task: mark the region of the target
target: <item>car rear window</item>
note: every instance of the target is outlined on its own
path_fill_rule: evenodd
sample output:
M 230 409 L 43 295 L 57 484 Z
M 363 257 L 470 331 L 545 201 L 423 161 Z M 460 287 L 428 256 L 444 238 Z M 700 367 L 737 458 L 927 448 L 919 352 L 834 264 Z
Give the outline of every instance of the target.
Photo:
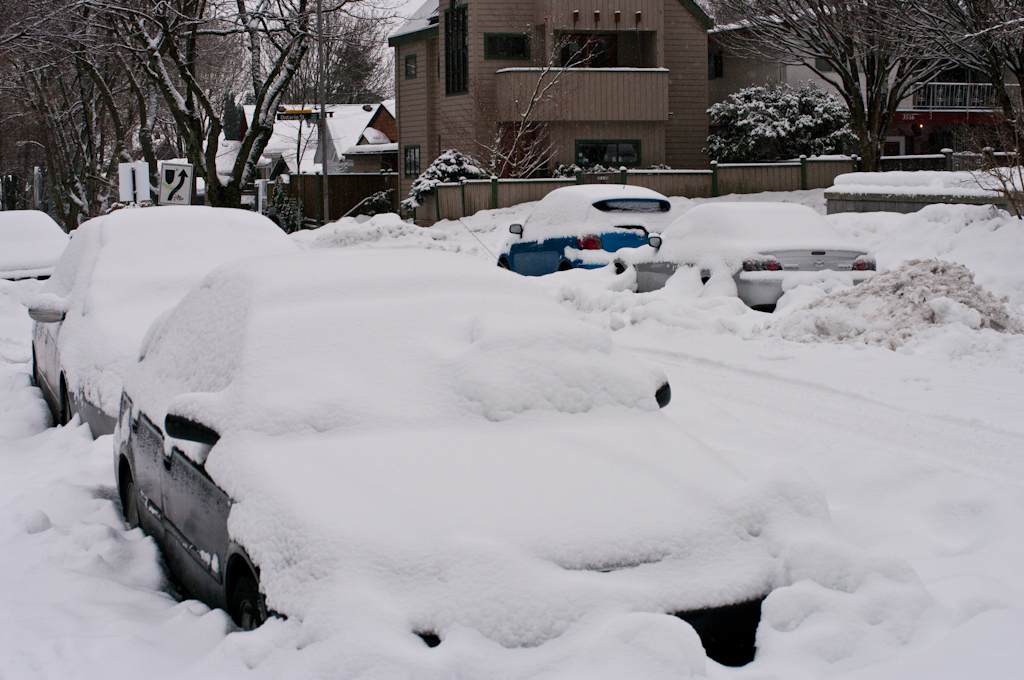
M 662 212 L 668 212 L 671 208 L 670 204 L 667 200 L 652 198 L 625 198 L 621 199 L 609 199 L 596 202 L 592 205 L 597 209 L 606 212 L 641 212 L 645 213 Z

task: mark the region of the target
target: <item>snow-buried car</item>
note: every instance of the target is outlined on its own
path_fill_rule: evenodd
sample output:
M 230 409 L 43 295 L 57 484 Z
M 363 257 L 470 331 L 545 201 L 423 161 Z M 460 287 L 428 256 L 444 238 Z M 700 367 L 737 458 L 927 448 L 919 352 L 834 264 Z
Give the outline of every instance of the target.
M 742 664 L 753 658 L 755 629 L 759 646 L 801 645 L 835 655 L 822 635 L 791 634 L 813 610 L 840 614 L 836 646 L 849 651 L 864 637 L 888 635 L 889 608 L 896 608 L 897 635 L 914 628 L 900 617 L 926 598 L 909 568 L 850 556 L 831 535 L 826 502 L 802 476 L 779 471 L 760 481 L 747 480 L 715 453 L 683 432 L 658 410 L 665 375 L 615 348 L 608 333 L 575 319 L 535 282 L 461 255 L 420 250 L 341 250 L 243 260 L 219 268 L 153 325 L 128 375 L 113 447 L 125 518 L 157 539 L 172 575 L 196 598 L 228 610 L 241 628 L 256 627 L 270 610 L 271 637 L 284 625 L 304 655 L 344 655 L 351 670 L 378 663 L 405 677 L 532 677 L 555 665 L 565 675 L 604 677 L 593 664 L 611 653 L 618 669 L 665 664 L 679 673 L 704 673 L 707 652 L 723 663 Z M 345 637 L 341 645 L 308 644 Z

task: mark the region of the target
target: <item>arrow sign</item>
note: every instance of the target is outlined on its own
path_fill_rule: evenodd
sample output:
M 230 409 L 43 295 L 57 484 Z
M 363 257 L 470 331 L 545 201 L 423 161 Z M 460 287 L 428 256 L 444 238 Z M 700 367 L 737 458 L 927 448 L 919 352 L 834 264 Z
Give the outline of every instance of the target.
M 187 205 L 191 204 L 193 164 L 164 162 L 161 166 L 160 176 L 161 180 L 160 193 L 160 205 Z

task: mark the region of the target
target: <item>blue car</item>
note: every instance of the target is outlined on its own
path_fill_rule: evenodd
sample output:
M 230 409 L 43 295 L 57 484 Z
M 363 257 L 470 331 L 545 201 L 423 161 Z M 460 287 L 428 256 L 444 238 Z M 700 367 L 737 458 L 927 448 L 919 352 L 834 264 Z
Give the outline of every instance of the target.
M 669 213 L 671 206 L 666 196 L 645 188 L 625 185 L 588 185 L 566 187 L 555 190 L 541 200 L 523 224 L 512 224 L 509 229 L 513 236 L 498 257 L 498 265 L 523 275 L 538 276 L 579 267 L 592 268 L 603 266 L 610 261 L 585 251 L 601 251 L 612 253 L 623 248 L 634 248 L 646 245 L 648 232 L 661 230 L 670 220 Z

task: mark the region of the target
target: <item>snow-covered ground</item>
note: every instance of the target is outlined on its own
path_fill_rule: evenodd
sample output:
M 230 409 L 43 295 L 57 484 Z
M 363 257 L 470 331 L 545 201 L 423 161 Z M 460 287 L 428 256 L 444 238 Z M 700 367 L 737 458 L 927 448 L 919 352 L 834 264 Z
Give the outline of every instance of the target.
M 871 637 L 813 595 L 783 618 L 762 621 L 763 634 L 796 633 L 800 654 L 761 654 L 752 664 L 735 670 L 707 661 L 709 678 L 1020 678 L 1024 670 L 1024 335 L 994 330 L 982 323 L 982 301 L 1019 323 L 1024 296 L 1024 224 L 990 207 L 934 206 L 913 215 L 876 213 L 829 216 L 840 233 L 874 253 L 880 269 L 898 270 L 919 283 L 904 260 L 937 258 L 963 264 L 992 299 L 971 288 L 959 268 L 942 267 L 935 280 L 903 297 L 881 289 L 871 304 L 844 302 L 842 285 L 831 279 L 789 290 L 773 316 L 753 311 L 681 272 L 661 291 L 640 295 L 628 291 L 630 277 L 603 270 L 565 272 L 542 278 L 542 284 L 567 312 L 607 330 L 618 344 L 668 374 L 674 397 L 664 413 L 751 478 L 776 470 L 806 475 L 827 499 L 832 522 L 845 542 L 881 560 L 906 563 L 938 604 L 912 616 L 914 626 L 894 632 L 901 619 L 879 611 L 858 611 L 858 621 L 876 624 L 889 634 Z M 110 437 L 92 440 L 85 426 L 52 427 L 39 391 L 30 385 L 30 324 L 23 303 L 40 285 L 35 281 L 0 282 L 0 647 L 0 678 L 241 677 L 409 677 L 405 670 L 318 636 L 317 627 L 276 620 L 251 633 L 235 633 L 225 613 L 173 597 L 153 542 L 137 531 L 125 531 L 115 498 Z M 507 226 L 526 217 L 528 205 L 419 229 L 387 215 L 357 222 L 349 219 L 294 238 L 307 247 L 442 249 L 491 261 L 508 235 Z M 660 647 L 652 642 L 650 666 L 624 667 L 615 650 L 629 648 L 632 661 L 645 643 L 611 633 L 604 649 L 589 649 L 592 661 L 538 669 L 544 677 L 652 677 Z M 884 345 L 860 336 L 833 332 L 838 322 L 869 324 L 900 318 L 900 343 Z M 793 201 L 825 211 L 821 190 L 717 199 Z M 423 677 L 460 666 L 444 644 L 423 654 Z M 678 211 L 705 201 L 672 199 Z M 678 668 L 680 678 L 701 667 Z M 477 657 L 466 670 L 487 666 Z

